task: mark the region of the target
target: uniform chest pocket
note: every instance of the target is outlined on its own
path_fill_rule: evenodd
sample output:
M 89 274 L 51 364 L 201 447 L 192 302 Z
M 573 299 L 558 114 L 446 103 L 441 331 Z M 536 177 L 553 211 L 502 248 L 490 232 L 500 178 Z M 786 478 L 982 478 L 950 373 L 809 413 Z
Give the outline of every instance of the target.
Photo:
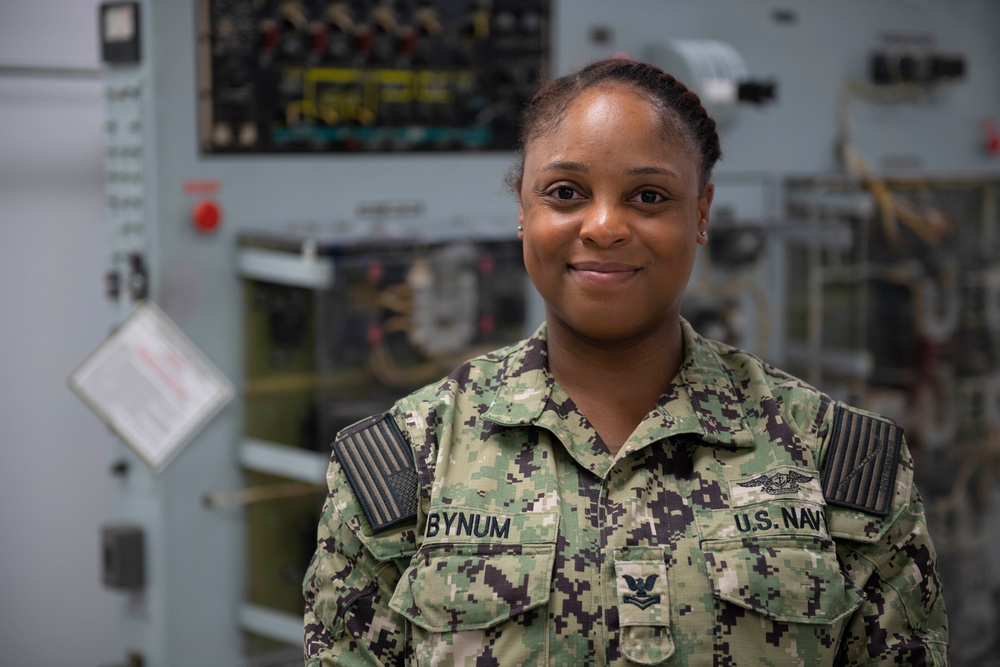
M 543 665 L 548 663 L 549 604 L 559 524 L 559 512 L 547 511 L 499 512 L 455 505 L 431 506 L 421 546 L 400 578 L 388 605 L 406 621 L 412 655 L 409 665 L 449 665 L 460 667 L 487 664 L 520 664 Z
M 432 632 L 475 630 L 490 627 L 548 602 L 555 551 L 554 544 L 513 545 L 509 544 L 440 544 L 421 550 L 415 558 L 415 562 L 405 573 L 390 602 L 391 607 L 417 626 Z
M 713 595 L 717 598 L 780 622 L 803 624 L 833 624 L 853 612 L 866 597 L 841 570 L 832 541 L 814 536 L 796 536 L 780 535 L 766 538 L 736 538 L 720 540 L 705 540 L 702 544 Z
M 402 576 L 389 605 L 409 622 L 413 665 L 451 664 L 457 667 L 484 664 L 548 664 L 548 606 L 555 553 L 555 544 L 462 544 L 425 545 Z

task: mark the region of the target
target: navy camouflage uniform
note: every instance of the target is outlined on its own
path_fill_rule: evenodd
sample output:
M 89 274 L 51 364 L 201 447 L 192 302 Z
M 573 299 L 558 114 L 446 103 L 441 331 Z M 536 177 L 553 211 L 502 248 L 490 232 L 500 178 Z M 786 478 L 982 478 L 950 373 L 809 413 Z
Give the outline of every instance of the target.
M 522 343 L 469 361 L 441 382 L 401 399 L 390 411 L 347 429 L 336 442 L 328 476 L 330 491 L 319 527 L 318 546 L 304 584 L 306 665 L 518 665 L 795 665 L 946 664 L 947 625 L 934 552 L 912 476 L 912 463 L 900 430 L 890 421 L 848 407 L 746 353 L 702 338 L 682 321 L 685 357 L 677 377 L 615 457 L 548 371 L 545 326 Z

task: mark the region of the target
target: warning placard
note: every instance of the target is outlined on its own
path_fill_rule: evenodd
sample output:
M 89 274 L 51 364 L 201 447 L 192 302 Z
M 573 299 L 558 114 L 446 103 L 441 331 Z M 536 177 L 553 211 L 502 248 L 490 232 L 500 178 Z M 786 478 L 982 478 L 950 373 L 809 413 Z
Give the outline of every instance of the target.
M 69 377 L 70 388 L 103 420 L 155 471 L 160 471 L 233 396 L 233 386 L 170 320 L 157 306 L 144 302 Z

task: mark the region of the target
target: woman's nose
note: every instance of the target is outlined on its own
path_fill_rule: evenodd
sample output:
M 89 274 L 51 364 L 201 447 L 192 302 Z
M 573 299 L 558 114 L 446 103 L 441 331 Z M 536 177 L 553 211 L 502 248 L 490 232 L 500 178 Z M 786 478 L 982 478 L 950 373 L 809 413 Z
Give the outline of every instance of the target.
M 631 233 L 628 221 L 628 211 L 619 202 L 595 200 L 585 213 L 580 232 L 581 239 L 591 242 L 601 247 L 608 247 L 627 241 Z

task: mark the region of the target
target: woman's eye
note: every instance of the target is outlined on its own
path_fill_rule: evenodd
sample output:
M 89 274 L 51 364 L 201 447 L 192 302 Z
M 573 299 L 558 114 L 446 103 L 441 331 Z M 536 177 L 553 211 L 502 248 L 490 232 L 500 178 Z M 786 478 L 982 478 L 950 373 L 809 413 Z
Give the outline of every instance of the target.
M 664 197 L 655 191 L 646 190 L 639 193 L 637 197 L 640 202 L 646 204 L 653 204 L 658 203 L 664 200 Z
M 574 198 L 575 192 L 572 188 L 565 186 L 561 186 L 563 187 L 558 187 L 553 190 L 552 193 L 556 198 L 563 200 L 568 200 Z

